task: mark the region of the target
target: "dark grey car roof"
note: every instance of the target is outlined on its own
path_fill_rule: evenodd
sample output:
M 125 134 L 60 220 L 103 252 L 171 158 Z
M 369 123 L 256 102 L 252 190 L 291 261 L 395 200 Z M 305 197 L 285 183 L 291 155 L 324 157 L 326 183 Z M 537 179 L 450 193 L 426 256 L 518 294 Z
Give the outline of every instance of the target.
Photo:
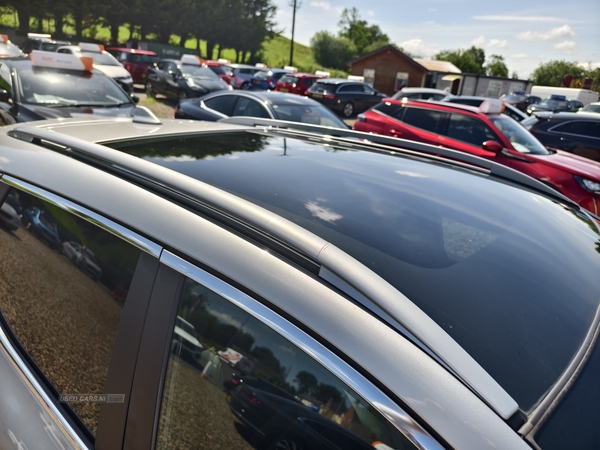
M 246 97 L 252 98 L 271 105 L 287 105 L 289 104 L 298 105 L 321 106 L 321 104 L 311 98 L 289 93 L 274 91 L 258 91 L 254 92 L 240 91 L 217 91 L 219 92 L 211 93 L 199 99 L 204 100 L 225 95 L 231 96 Z

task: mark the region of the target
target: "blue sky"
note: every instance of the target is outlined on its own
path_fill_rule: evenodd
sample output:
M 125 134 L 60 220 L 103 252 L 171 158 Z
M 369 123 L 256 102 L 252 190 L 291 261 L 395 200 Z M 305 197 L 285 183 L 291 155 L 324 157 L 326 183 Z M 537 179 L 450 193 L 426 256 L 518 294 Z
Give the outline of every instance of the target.
M 391 41 L 412 53 L 428 59 L 440 50 L 466 48 L 472 45 L 485 49 L 486 56 L 497 54 L 504 57 L 510 73 L 515 72 L 522 78 L 527 78 L 540 63 L 558 59 L 563 59 L 594 67 L 600 67 L 600 0 L 507 0 L 499 1 L 477 0 L 374 0 L 366 1 L 344 0 L 302 0 L 301 6 L 296 15 L 295 41 L 308 46 L 312 36 L 318 31 L 326 30 L 337 34 L 340 15 L 344 8 L 357 7 L 362 18 L 370 24 L 376 24 L 390 37 Z M 291 38 L 292 9 L 288 0 L 273 0 L 278 10 L 276 17 L 277 29 L 284 30 L 283 35 Z

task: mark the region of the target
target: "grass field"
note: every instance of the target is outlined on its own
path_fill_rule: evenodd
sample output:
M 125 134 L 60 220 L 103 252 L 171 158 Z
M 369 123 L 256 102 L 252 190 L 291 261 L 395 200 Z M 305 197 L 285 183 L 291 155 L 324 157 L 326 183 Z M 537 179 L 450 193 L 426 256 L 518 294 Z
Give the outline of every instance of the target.
M 263 43 L 261 61 L 271 67 L 282 67 L 289 64 L 290 49 L 291 41 L 283 36 L 278 36 Z M 330 72 L 332 77 L 346 77 L 347 73 L 341 71 L 320 66 L 314 59 L 311 48 L 295 42 L 293 65 L 303 72 L 313 73 L 317 70 L 325 70 Z M 106 41 L 110 40 L 110 29 L 106 27 L 93 26 L 84 30 L 84 37 L 91 40 Z M 11 13 L 0 14 L 0 26 L 16 28 L 18 24 L 16 15 Z M 41 32 L 52 34 L 55 30 L 54 20 L 42 20 Z M 121 26 L 119 30 L 119 42 L 127 42 L 131 36 L 129 26 Z M 224 49 L 220 57 L 233 61 L 237 58 L 234 49 Z M 198 43 L 196 39 L 190 39 L 185 42 L 185 48 L 198 49 Z M 64 32 L 68 35 L 75 35 L 75 28 L 65 25 Z M 30 30 L 38 30 L 38 24 L 37 19 L 31 18 Z M 178 35 L 172 35 L 170 41 L 173 44 L 179 43 L 180 39 Z M 204 55 L 206 52 L 206 43 L 201 40 L 201 48 Z M 217 56 L 215 51 L 214 59 Z

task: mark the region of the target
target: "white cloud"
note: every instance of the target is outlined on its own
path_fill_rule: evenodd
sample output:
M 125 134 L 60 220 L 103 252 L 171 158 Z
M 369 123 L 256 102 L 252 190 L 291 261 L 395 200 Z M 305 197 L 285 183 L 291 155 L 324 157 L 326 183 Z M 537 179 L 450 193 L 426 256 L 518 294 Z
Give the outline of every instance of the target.
M 472 45 L 476 46 L 477 47 L 483 47 L 485 43 L 485 39 L 483 35 L 478 37 L 472 41 Z
M 375 16 L 375 12 L 370 10 L 368 12 L 367 10 L 367 15 L 371 17 L 374 17 Z
M 474 20 L 489 21 L 522 21 L 545 22 L 556 22 L 564 20 L 564 19 L 554 17 L 538 16 L 521 16 L 499 15 L 486 15 L 482 16 L 474 16 L 473 18 Z
M 526 59 L 530 58 L 529 55 L 522 53 L 518 53 L 520 54 L 516 54 L 510 55 L 511 58 L 520 59 Z
M 342 7 L 333 7 L 329 2 L 325 1 L 311 1 L 310 6 L 317 8 L 322 9 L 325 11 L 334 11 L 340 14 L 344 11 Z
M 419 38 L 414 38 L 400 43 L 399 46 L 403 48 L 406 51 L 414 55 L 422 57 L 432 56 L 433 54 L 437 53 L 437 45 L 434 43 L 426 42 Z
M 524 41 L 547 41 L 551 40 L 569 38 L 573 38 L 575 34 L 569 25 L 565 24 L 565 25 L 553 29 L 547 32 L 538 32 L 528 31 L 521 33 L 517 34 L 517 39 Z
M 491 39 L 487 45 L 487 47 L 492 48 L 508 48 L 509 45 L 507 40 L 493 39 Z
M 565 54 L 571 54 L 576 52 L 577 48 L 577 44 L 573 41 L 567 41 L 569 40 L 556 44 L 555 44 L 553 48 L 558 51 Z
M 304 206 L 310 211 L 312 215 L 321 219 L 328 222 L 333 223 L 337 220 L 343 218 L 343 216 L 335 212 L 330 209 L 320 205 L 319 206 L 319 202 L 309 201 Z
M 428 12 L 432 12 L 433 13 L 437 12 L 437 9 L 433 8 L 429 8 L 428 11 Z

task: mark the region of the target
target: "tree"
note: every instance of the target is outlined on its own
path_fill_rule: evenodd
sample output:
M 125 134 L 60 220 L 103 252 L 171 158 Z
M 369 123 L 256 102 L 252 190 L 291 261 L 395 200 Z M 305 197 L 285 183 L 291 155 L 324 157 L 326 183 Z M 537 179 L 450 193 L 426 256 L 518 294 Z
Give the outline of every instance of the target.
M 531 77 L 532 77 L 534 84 L 545 86 L 561 86 L 565 75 L 572 75 L 575 79 L 584 77 L 586 73 L 585 69 L 576 62 L 570 62 L 563 60 L 554 60 L 539 65 L 533 72 Z
M 463 72 L 478 74 L 485 74 L 485 71 L 483 67 L 483 62 L 485 59 L 484 51 L 471 46 L 471 49 L 465 50 L 445 50 L 438 53 L 432 59 L 451 62 Z M 483 54 L 483 61 L 480 59 Z
M 381 31 L 378 25 L 369 26 L 367 22 L 361 19 L 357 9 L 354 7 L 350 9 L 346 8 L 343 11 L 338 25 L 341 29 L 338 36 L 347 38 L 355 44 L 357 54 L 363 54 L 367 52 L 367 48 L 377 49 L 389 43 L 389 37 Z
M 356 48 L 353 42 L 347 38 L 341 37 L 337 37 L 326 31 L 316 32 L 310 42 L 315 60 L 324 67 L 342 70 L 347 70 L 347 62 L 353 58 L 356 54 Z
M 491 55 L 489 63 L 484 67 L 487 75 L 491 76 L 502 77 L 508 77 L 508 69 L 505 64 L 504 58 L 499 55 Z

